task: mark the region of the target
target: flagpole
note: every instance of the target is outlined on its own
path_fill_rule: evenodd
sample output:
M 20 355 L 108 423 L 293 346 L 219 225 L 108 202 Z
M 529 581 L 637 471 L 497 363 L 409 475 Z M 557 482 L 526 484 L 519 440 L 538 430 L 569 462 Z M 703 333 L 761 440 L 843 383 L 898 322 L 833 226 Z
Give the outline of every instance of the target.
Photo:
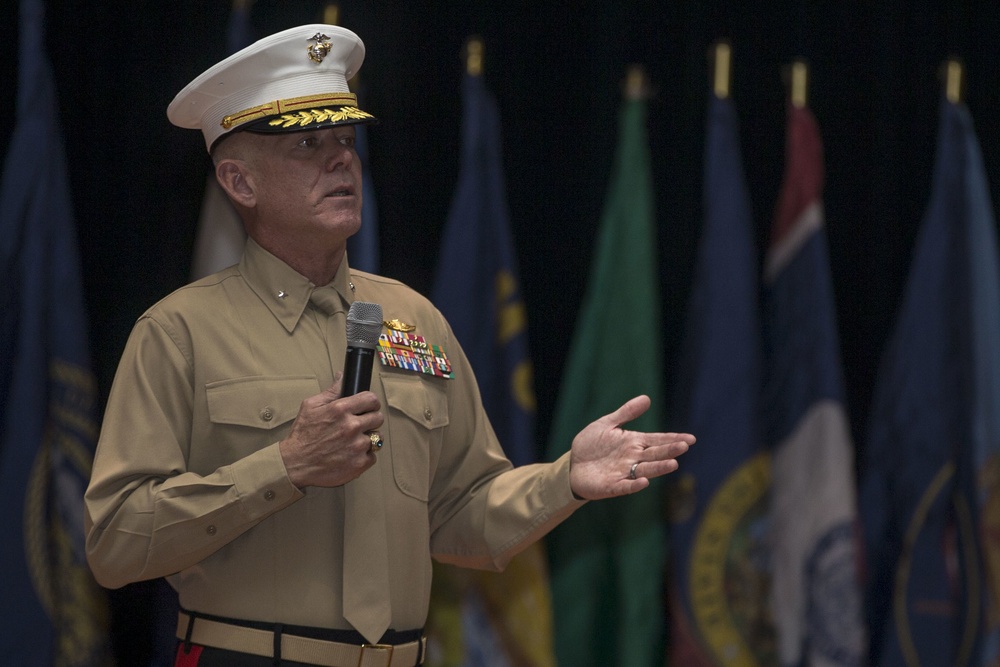
M 328 3 L 324 9 L 323 22 L 329 25 L 339 25 L 339 5 L 336 3 Z
M 947 59 L 942 67 L 944 78 L 946 100 L 953 104 L 959 104 L 963 102 L 964 69 L 961 60 L 956 57 Z
M 470 36 L 466 41 L 464 50 L 464 56 L 466 69 L 466 73 L 471 76 L 481 76 L 483 67 L 484 45 L 482 38 L 475 36 Z
M 628 100 L 644 100 L 650 98 L 650 89 L 648 77 L 642 64 L 630 64 L 627 69 L 624 90 L 624 97 Z
M 711 52 L 713 68 L 712 81 L 714 95 L 720 99 L 726 99 L 730 96 L 731 74 L 731 47 L 728 41 L 722 40 L 714 44 Z
M 339 4 L 335 2 L 330 2 L 325 6 L 323 16 L 323 23 L 336 26 L 339 25 Z M 348 82 L 350 90 L 357 92 L 360 80 L 360 73 L 356 72 L 352 78 Z
M 797 109 L 801 109 L 807 107 L 808 71 L 808 66 L 803 60 L 797 59 L 792 62 L 788 72 L 789 79 L 788 83 L 789 87 L 791 104 Z

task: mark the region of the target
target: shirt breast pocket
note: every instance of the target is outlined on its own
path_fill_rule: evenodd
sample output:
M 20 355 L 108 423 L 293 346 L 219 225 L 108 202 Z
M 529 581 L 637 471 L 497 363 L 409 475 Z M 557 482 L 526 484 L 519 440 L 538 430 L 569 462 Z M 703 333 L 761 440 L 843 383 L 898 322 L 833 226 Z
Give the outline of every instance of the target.
M 428 501 L 431 478 L 431 452 L 440 447 L 444 429 L 449 423 L 447 398 L 444 388 L 432 379 L 413 374 L 382 372 L 380 376 L 388 411 L 385 433 L 391 457 L 394 477 L 397 487 L 405 494 L 424 502 Z
M 318 379 L 314 376 L 259 376 L 228 379 L 206 384 L 207 405 L 213 461 L 203 461 L 205 465 L 224 465 L 257 451 L 281 439 L 297 415 L 303 400 L 320 392 Z

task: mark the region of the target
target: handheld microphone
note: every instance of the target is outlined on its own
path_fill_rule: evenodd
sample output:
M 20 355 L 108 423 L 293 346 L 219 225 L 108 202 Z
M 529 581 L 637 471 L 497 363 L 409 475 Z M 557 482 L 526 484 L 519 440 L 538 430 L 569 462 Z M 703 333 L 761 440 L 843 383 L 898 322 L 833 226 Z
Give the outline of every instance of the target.
M 341 397 L 347 397 L 370 389 L 373 362 L 382 326 L 382 307 L 378 304 L 363 302 L 354 302 L 350 307 L 346 321 L 347 344 Z

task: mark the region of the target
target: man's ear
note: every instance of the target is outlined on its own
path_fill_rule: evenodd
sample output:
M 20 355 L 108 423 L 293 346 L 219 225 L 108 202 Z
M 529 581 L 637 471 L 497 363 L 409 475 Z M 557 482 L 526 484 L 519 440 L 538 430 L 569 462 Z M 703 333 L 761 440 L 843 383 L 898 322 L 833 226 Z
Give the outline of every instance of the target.
M 217 180 L 222 188 L 233 201 L 241 206 L 252 209 L 256 203 L 256 194 L 252 176 L 246 163 L 240 160 L 232 159 L 223 159 L 216 166 L 215 171 Z

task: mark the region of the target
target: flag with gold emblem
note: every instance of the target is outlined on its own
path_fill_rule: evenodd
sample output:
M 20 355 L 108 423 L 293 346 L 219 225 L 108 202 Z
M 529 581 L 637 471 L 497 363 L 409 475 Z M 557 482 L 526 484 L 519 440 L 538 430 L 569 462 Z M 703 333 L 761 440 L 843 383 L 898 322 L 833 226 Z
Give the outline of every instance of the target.
M 496 102 L 479 74 L 466 72 L 463 81 L 463 127 L 459 180 L 443 235 L 432 299 L 449 321 L 474 370 L 486 412 L 508 457 L 516 466 L 536 462 L 535 403 L 525 308 L 520 289 L 516 258 L 508 217 L 501 153 L 500 117 Z M 545 667 L 553 665 L 551 603 L 543 544 L 537 543 L 514 558 L 503 573 L 465 571 L 436 563 L 428 629 L 429 640 L 428 661 L 429 666 L 502 667 L 510 666 Z
M 1000 656 L 1000 312 L 1000 260 L 995 219 L 981 152 L 968 108 L 962 103 L 942 99 L 936 157 L 930 199 L 922 221 L 900 310 L 877 376 L 861 489 L 861 515 L 865 531 L 867 575 L 866 613 L 871 634 L 870 665 L 881 667 L 912 665 L 996 665 Z
M 759 277 L 750 199 L 744 175 L 736 109 L 729 96 L 712 95 L 708 110 L 703 192 L 704 220 L 698 250 L 681 360 L 677 430 L 693 433 L 699 440 L 684 457 L 679 472 L 668 479 L 671 519 L 670 664 L 703 667 L 775 665 L 777 661 L 769 600 L 770 592 L 768 505 L 771 475 L 770 458 L 763 448 L 759 415 L 762 381 L 762 350 L 759 308 Z
M 47 55 L 44 3 L 40 0 L 21 0 L 16 123 L 0 181 L 0 418 L 0 563 L 3 569 L 0 646 L 4 664 L 32 667 L 55 665 L 103 666 L 110 662 L 109 617 L 106 596 L 93 579 L 84 557 L 83 494 L 88 481 L 98 432 L 98 401 L 96 380 L 91 370 L 82 282 L 65 155 L 59 123 L 54 77 Z

